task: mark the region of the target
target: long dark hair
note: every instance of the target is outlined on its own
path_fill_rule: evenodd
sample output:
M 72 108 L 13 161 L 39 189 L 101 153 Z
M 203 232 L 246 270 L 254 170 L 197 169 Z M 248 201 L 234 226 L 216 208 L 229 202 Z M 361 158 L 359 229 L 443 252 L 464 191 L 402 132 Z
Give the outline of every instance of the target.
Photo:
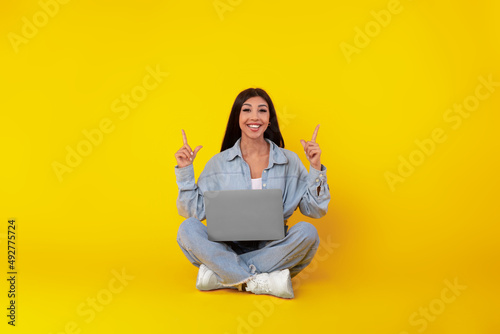
M 258 96 L 262 97 L 267 103 L 269 107 L 270 117 L 270 124 L 264 133 L 264 137 L 269 139 L 279 147 L 283 148 L 285 147 L 284 140 L 281 134 L 275 109 L 271 99 L 267 93 L 262 88 L 249 88 L 239 93 L 234 102 L 231 111 L 227 125 L 225 135 L 221 147 L 221 152 L 232 147 L 241 136 L 241 129 L 239 125 L 239 117 L 243 103 L 250 98 Z

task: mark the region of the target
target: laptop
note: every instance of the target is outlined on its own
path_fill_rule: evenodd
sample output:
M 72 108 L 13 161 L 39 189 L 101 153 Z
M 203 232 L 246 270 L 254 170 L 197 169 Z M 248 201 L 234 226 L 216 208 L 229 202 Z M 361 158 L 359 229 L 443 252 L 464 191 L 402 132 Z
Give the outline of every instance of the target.
M 282 193 L 281 189 L 247 189 L 243 190 L 204 191 L 204 196 L 206 219 L 208 234 L 208 239 L 212 241 L 233 241 L 256 240 L 276 240 L 284 238 L 285 234 L 285 226 L 283 216 L 283 208 Z

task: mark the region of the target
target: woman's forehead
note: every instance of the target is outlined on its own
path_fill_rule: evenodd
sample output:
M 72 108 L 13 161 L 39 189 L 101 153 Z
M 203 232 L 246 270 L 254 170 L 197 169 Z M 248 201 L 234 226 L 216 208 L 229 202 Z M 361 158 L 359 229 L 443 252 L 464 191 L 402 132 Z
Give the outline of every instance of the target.
M 248 105 L 255 105 L 262 106 L 260 105 L 267 106 L 268 106 L 267 102 L 261 97 L 260 96 L 256 96 L 250 98 L 243 103 L 243 105 L 247 104 Z

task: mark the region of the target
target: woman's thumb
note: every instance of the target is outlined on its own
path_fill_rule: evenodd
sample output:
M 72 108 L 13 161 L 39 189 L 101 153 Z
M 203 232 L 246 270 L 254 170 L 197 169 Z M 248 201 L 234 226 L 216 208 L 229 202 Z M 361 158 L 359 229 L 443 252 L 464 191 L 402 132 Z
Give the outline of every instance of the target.
M 204 146 L 197 146 L 194 150 L 194 155 L 198 154 L 196 153 Z

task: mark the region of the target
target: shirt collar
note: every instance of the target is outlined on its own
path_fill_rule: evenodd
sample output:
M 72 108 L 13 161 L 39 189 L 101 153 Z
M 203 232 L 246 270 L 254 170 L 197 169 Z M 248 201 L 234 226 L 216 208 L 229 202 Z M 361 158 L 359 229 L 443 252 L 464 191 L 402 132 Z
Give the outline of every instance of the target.
M 263 138 L 270 144 L 269 165 L 268 168 L 274 164 L 284 164 L 288 163 L 288 160 L 280 148 L 274 142 L 267 138 Z M 227 150 L 227 161 L 233 160 L 236 156 L 240 156 L 243 160 L 240 144 L 241 140 L 241 136 L 233 146 Z

